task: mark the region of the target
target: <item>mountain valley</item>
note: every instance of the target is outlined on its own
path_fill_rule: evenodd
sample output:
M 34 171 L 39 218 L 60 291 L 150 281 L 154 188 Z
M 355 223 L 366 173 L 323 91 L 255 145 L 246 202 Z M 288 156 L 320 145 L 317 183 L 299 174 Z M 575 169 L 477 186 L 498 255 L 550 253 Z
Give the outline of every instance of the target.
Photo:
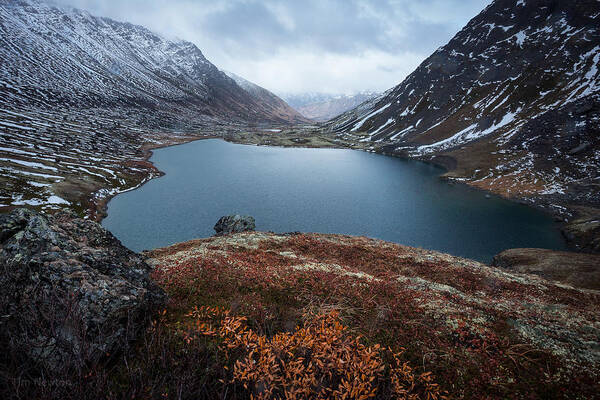
M 161 21 L 180 23 L 188 12 L 218 32 L 216 44 L 207 45 L 198 19 L 189 35 L 197 43 L 165 37 L 144 27 L 58 4 L 63 0 L 0 0 L 0 347 L 0 397 L 10 399 L 363 399 L 593 399 L 600 393 L 600 0 L 490 0 L 481 12 L 402 80 L 384 93 L 358 92 L 353 95 L 322 94 L 311 74 L 305 93 L 275 93 L 227 70 L 250 71 L 246 64 L 216 66 L 204 56 L 219 48 L 251 58 L 265 88 L 292 75 L 277 63 L 289 56 L 281 42 L 302 34 L 292 48 L 337 55 L 350 51 L 358 64 L 370 58 L 353 33 L 370 36 L 369 46 L 396 51 L 372 19 L 400 6 L 393 2 L 340 2 L 341 30 L 311 1 L 286 14 L 286 2 L 79 1 L 84 9 L 121 8 L 124 16 L 133 4 L 162 8 Z M 417 9 L 427 11 L 426 33 L 435 36 L 447 5 L 414 2 L 394 25 L 411 25 Z M 378 88 L 376 76 L 351 74 L 347 79 Z M 310 29 L 294 18 L 306 7 Z M 376 70 L 397 72 L 382 56 Z M 295 53 L 286 64 L 305 59 Z M 238 6 L 244 23 L 233 19 Z M 236 36 L 258 34 L 238 43 Z M 423 44 L 413 36 L 409 48 Z M 331 70 L 349 67 L 338 62 Z
M 23 205 L 52 210 L 66 206 L 94 218 L 102 216 L 104 203 L 116 193 L 134 188 L 160 173 L 146 161 L 149 148 L 179 143 L 208 136 L 222 136 L 229 132 L 240 130 L 250 131 L 308 121 L 271 93 L 257 86 L 262 98 L 241 87 L 207 60 L 199 49 L 189 42 L 168 40 L 142 27 L 93 16 L 82 10 L 54 7 L 37 0 L 2 0 L 0 4 L 0 183 L 0 209 Z
M 547 209 L 559 218 L 574 221 L 567 236 L 582 249 L 600 251 L 600 217 L 600 73 L 598 67 L 600 59 L 600 3 L 594 0 L 573 2 L 496 0 L 475 17 L 446 45 L 437 50 L 401 83 L 384 94 L 326 123 L 324 130 L 343 146 L 434 162 L 447 168 L 446 178 Z
M 303 115 L 311 120 L 319 122 L 325 122 L 341 114 L 354 108 L 364 102 L 372 99 L 378 96 L 378 94 L 370 91 L 365 91 L 354 94 L 347 94 L 331 95 L 320 93 L 292 94 L 287 94 L 283 96 L 287 103 Z

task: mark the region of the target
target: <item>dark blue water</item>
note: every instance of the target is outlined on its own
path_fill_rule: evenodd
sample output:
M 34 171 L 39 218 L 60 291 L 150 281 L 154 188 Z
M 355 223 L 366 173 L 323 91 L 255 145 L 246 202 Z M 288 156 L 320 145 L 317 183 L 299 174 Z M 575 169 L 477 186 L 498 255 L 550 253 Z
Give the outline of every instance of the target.
M 356 151 L 333 149 L 292 149 L 238 145 L 218 140 L 205 140 L 157 150 L 150 160 L 167 175 L 151 181 L 138 189 L 118 195 L 108 204 L 108 216 L 103 222 L 126 246 L 136 251 L 164 246 L 194 238 L 212 236 L 214 223 L 222 216 L 236 213 L 255 216 L 258 230 L 281 232 L 299 231 L 363 235 L 408 245 L 432 249 L 488 262 L 493 255 L 507 248 L 530 247 L 565 249 L 565 244 L 552 218 L 534 209 L 497 198 L 486 199 L 484 194 L 462 185 L 451 185 L 438 178 L 443 170 L 428 164 Z

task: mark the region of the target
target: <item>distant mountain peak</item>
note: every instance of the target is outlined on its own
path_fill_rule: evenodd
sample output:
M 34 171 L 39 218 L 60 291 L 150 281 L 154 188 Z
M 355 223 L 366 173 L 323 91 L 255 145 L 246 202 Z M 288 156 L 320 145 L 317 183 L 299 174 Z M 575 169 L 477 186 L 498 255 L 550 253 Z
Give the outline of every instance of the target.
M 290 122 L 303 123 L 307 123 L 311 122 L 300 113 L 292 108 L 283 100 L 271 92 L 264 88 L 255 84 L 236 74 L 228 71 L 222 71 L 228 76 L 235 81 L 237 85 L 238 85 L 247 92 L 259 103 L 266 109 L 269 109 L 273 113 Z
M 323 122 L 335 117 L 350 109 L 354 108 L 360 104 L 377 96 L 377 93 L 370 91 L 363 91 L 352 94 L 332 94 L 315 92 L 311 92 L 296 94 L 282 94 L 283 98 L 293 107 L 303 115 L 313 120 Z

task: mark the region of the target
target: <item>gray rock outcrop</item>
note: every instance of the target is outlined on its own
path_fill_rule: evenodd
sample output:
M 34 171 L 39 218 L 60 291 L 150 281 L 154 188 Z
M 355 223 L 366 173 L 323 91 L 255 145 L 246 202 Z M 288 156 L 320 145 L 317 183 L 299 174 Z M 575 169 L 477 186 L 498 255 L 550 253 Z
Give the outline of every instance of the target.
M 150 267 L 135 253 L 126 248 L 110 233 L 95 222 L 79 219 L 73 213 L 63 212 L 50 216 L 24 209 L 18 209 L 8 214 L 0 215 L 0 338 L 7 348 L 2 350 L 24 355 L 43 368 L 58 370 L 77 368 L 104 358 L 108 354 L 117 353 L 141 331 L 151 314 L 165 303 L 166 295 L 149 277 Z
M 256 228 L 255 224 L 255 220 L 252 216 L 231 215 L 221 217 L 215 225 L 214 229 L 216 232 L 216 236 L 221 236 L 233 233 L 236 233 L 248 231 L 254 231 Z

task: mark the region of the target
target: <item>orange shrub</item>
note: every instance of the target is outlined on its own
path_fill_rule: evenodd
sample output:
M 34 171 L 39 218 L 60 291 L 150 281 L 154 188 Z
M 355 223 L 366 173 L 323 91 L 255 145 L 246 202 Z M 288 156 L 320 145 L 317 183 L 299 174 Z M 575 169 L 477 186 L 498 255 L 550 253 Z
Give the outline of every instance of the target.
M 402 351 L 395 353 L 389 348 L 383 348 L 379 345 L 366 346 L 344 326 L 337 311 L 322 315 L 306 315 L 304 324 L 292 333 L 279 333 L 270 338 L 258 334 L 247 326 L 245 317 L 233 316 L 226 309 L 201 306 L 187 315 L 192 318 L 183 336 L 187 343 L 206 337 L 211 337 L 218 341 L 220 349 L 232 366 L 230 383 L 242 384 L 250 393 L 251 398 L 260 399 L 362 399 L 379 398 L 419 399 L 445 399 L 430 373 L 425 373 L 415 376 L 411 367 L 401 359 Z

